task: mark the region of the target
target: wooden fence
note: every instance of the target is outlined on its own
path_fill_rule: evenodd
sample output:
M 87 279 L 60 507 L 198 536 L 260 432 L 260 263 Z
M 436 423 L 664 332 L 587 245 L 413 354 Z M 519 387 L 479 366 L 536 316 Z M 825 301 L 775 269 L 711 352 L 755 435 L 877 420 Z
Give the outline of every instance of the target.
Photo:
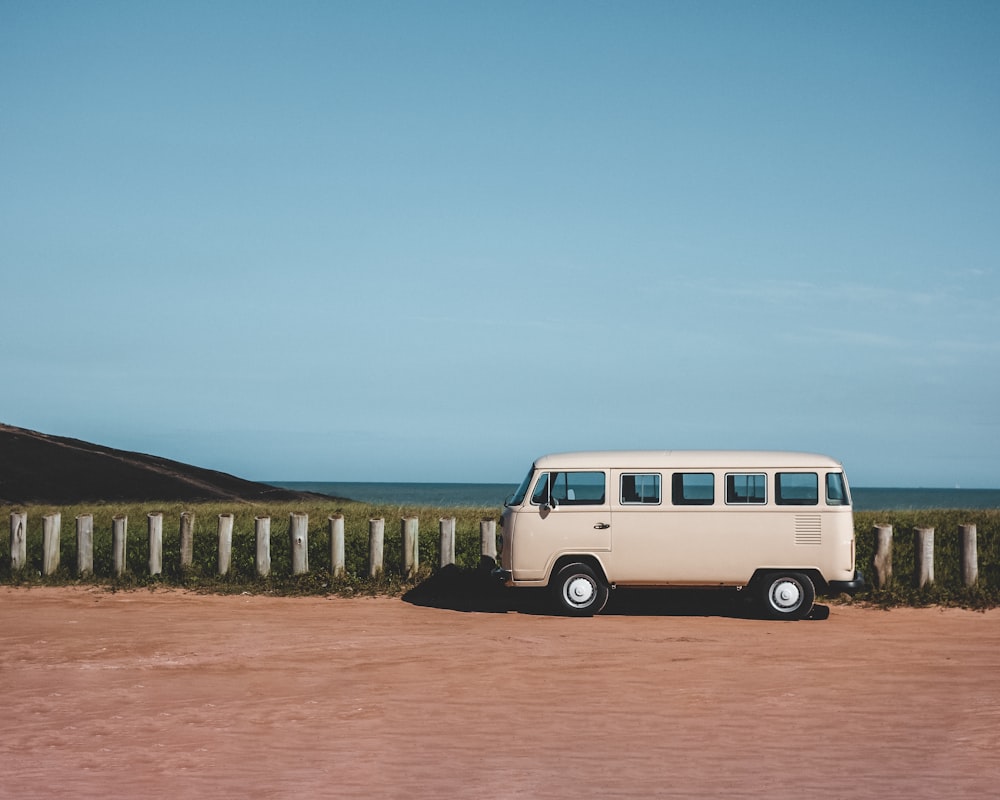
M 293 576 L 309 573 L 308 514 L 290 513 L 288 528 L 288 543 Z M 49 576 L 60 568 L 61 513 L 43 515 L 42 575 Z M 94 575 L 94 524 L 92 514 L 76 516 L 77 554 L 76 575 Z M 402 545 L 400 563 L 403 576 L 414 577 L 419 567 L 419 518 L 404 517 L 400 520 Z M 27 567 L 27 513 L 13 511 L 10 516 L 10 566 L 14 573 Z M 346 574 L 344 516 L 338 514 L 328 518 L 329 534 L 329 569 L 333 578 Z M 163 568 L 163 517 L 160 512 L 147 513 L 148 569 L 149 575 L 161 575 Z M 271 517 L 256 517 L 255 522 L 255 573 L 262 578 L 271 574 Z M 232 550 L 234 519 L 233 514 L 219 514 L 217 520 L 217 572 L 220 577 L 228 575 L 232 566 Z M 113 576 L 120 577 L 125 573 L 128 533 L 128 516 L 115 516 L 111 522 L 111 565 Z M 384 518 L 369 519 L 369 546 L 368 573 L 371 578 L 384 571 Z M 179 526 L 180 553 L 179 562 L 182 571 L 193 567 L 194 513 L 181 512 Z M 439 568 L 456 563 L 456 518 L 439 519 L 440 551 Z M 496 559 L 496 520 L 486 519 L 480 522 L 481 555 Z
M 878 589 L 884 589 L 893 581 L 893 529 L 891 525 L 876 525 L 873 529 L 875 540 L 875 549 L 873 559 L 873 586 Z M 914 579 L 917 586 L 922 588 L 935 582 L 934 561 L 934 545 L 935 529 L 931 527 L 917 527 L 913 528 L 915 569 Z M 978 558 L 977 527 L 973 524 L 959 525 L 959 569 L 963 585 L 967 587 L 975 586 L 978 581 Z
M 891 525 L 875 525 L 873 531 L 875 548 L 872 563 L 872 585 L 878 589 L 886 588 L 893 580 L 893 529 Z M 915 527 L 914 531 L 914 582 L 921 588 L 935 583 L 933 527 Z M 308 514 L 293 513 L 289 515 L 288 538 L 292 575 L 301 575 L 310 572 L 308 542 Z M 976 524 L 959 525 L 959 558 L 962 583 L 969 588 L 978 582 L 978 549 Z M 53 575 L 60 567 L 61 514 L 44 515 L 42 522 L 42 575 Z M 401 542 L 400 566 L 403 576 L 412 577 L 419 568 L 419 518 L 404 517 L 400 519 Z M 77 552 L 76 574 L 81 576 L 94 574 L 94 526 L 92 514 L 76 516 Z M 328 517 L 329 535 L 328 567 L 333 578 L 346 573 L 344 515 Z M 27 513 L 13 511 L 10 516 L 10 565 L 13 572 L 26 568 Z M 259 577 L 268 577 L 271 572 L 271 517 L 256 517 L 255 522 L 255 571 Z M 217 524 L 217 571 L 219 576 L 228 576 L 232 564 L 233 514 L 219 514 Z M 368 542 L 368 576 L 375 577 L 384 570 L 385 518 L 369 519 Z M 148 513 L 147 521 L 149 575 L 160 575 L 163 568 L 162 513 Z M 117 516 L 112 519 L 112 572 L 117 578 L 125 573 L 128 517 Z M 439 523 L 440 547 L 439 567 L 455 563 L 456 518 L 440 518 Z M 182 512 L 179 527 L 181 569 L 191 569 L 193 562 L 194 514 Z M 487 519 L 480 522 L 481 555 L 496 559 L 496 521 Z

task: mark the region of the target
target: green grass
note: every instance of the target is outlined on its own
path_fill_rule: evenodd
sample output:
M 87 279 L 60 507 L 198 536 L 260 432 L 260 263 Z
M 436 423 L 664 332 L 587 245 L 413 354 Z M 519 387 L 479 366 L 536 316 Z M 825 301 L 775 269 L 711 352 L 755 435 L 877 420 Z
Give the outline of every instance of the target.
M 456 518 L 456 562 L 461 571 L 474 571 L 480 563 L 480 520 L 498 518 L 498 507 L 456 508 L 368 504 L 333 500 L 329 502 L 256 504 L 179 504 L 175 503 L 97 504 L 64 507 L 40 506 L 0 506 L 0 516 L 7 531 L 12 510 L 28 513 L 25 569 L 11 572 L 7 533 L 0 563 L 0 582 L 11 584 L 102 585 L 112 589 L 164 585 L 214 592 L 363 595 L 400 594 L 435 573 L 439 560 L 439 518 Z M 927 510 L 919 511 L 856 512 L 857 565 L 871 581 L 876 523 L 894 526 L 894 580 L 888 588 L 861 593 L 855 600 L 884 606 L 941 604 L 980 608 L 1000 606 L 1000 510 Z M 914 531 L 916 527 L 935 527 L 935 584 L 920 590 L 915 583 Z M 978 533 L 979 583 L 970 589 L 961 584 L 957 531 L 962 524 L 976 524 Z M 288 537 L 289 515 L 294 512 L 308 513 L 309 573 L 293 577 Z M 57 512 L 61 514 L 61 566 L 53 576 L 42 576 L 42 516 Z M 94 576 L 76 577 L 77 550 L 75 517 L 90 513 L 94 520 Z M 407 579 L 402 572 L 400 519 L 411 516 L 419 518 L 419 568 L 417 575 Z M 148 575 L 147 513 L 163 513 L 163 573 L 159 576 Z M 271 517 L 271 576 L 258 578 L 255 569 L 255 517 Z M 344 515 L 346 575 L 334 578 L 330 575 L 329 516 Z M 378 578 L 368 578 L 368 543 L 369 519 L 385 519 L 384 571 Z M 217 575 L 217 519 L 223 513 L 234 514 L 231 570 L 224 578 Z M 118 578 L 112 572 L 111 521 L 114 516 L 128 516 L 126 572 Z M 195 513 L 194 562 L 190 570 L 180 570 L 179 520 L 182 510 Z

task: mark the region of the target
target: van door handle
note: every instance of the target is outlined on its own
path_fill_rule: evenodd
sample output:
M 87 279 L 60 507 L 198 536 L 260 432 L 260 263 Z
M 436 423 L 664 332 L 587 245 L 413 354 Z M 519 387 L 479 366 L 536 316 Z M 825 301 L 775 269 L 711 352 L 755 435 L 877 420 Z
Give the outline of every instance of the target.
M 601 530 L 610 528 L 610 525 L 604 522 L 593 525 L 594 529 L 596 529 Z

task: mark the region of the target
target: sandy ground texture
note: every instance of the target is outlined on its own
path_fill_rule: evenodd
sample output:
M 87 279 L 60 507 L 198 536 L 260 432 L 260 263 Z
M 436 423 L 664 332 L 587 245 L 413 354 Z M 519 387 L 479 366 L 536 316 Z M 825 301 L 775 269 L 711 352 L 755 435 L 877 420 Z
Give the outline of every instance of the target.
M 0 588 L 0 796 L 7 798 L 481 798 L 697 797 L 994 798 L 1000 790 L 1000 611 L 832 607 L 826 619 L 768 623 L 716 604 L 677 607 L 666 592 L 636 604 L 614 599 L 606 614 L 588 620 L 549 616 L 530 606 L 493 613 L 395 599 L 283 598 L 199 595 L 174 591 L 110 593 L 85 588 Z

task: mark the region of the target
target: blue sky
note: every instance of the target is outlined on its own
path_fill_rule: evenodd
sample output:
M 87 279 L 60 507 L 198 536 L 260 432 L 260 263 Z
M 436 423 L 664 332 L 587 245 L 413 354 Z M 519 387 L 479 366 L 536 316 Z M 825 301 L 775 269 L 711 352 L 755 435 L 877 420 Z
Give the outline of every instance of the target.
M 560 450 L 619 448 L 751 448 L 816 450 L 842 459 L 855 485 L 1000 487 L 1000 4 L 993 2 L 168 2 L 0 2 L 0 422 L 178 459 L 255 479 L 517 482 L 534 456 Z

